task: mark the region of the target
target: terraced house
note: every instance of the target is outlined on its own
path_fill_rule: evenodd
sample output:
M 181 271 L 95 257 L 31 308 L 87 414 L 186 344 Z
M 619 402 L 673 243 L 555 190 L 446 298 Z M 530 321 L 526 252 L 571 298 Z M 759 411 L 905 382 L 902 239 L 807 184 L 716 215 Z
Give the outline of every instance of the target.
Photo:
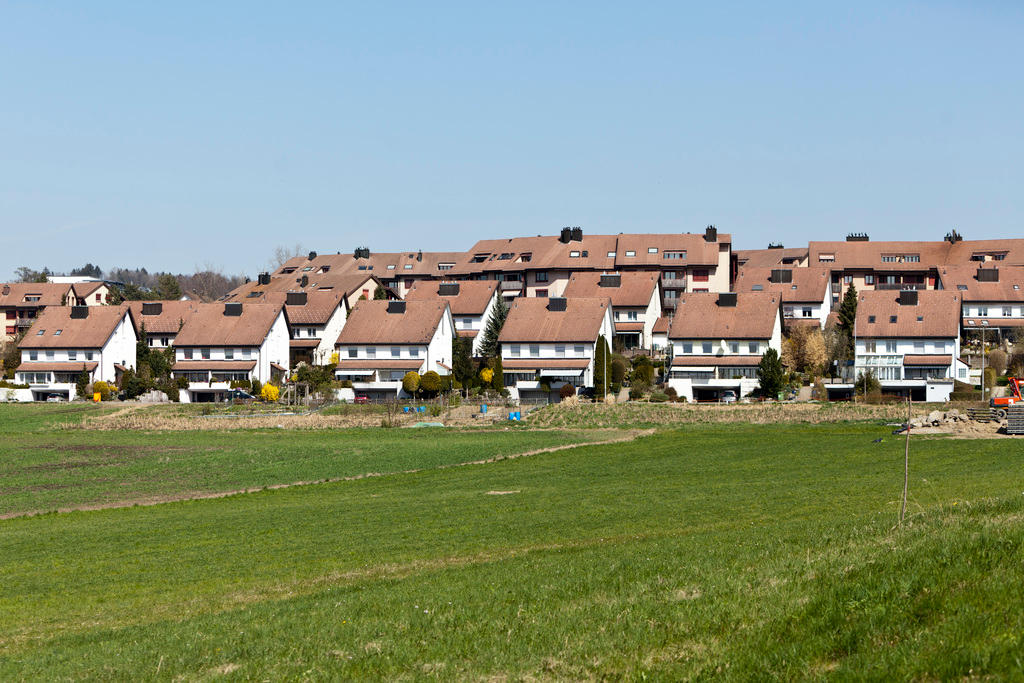
M 987 340 L 1000 340 L 1010 334 L 1017 338 L 1024 330 L 1024 267 L 1020 266 L 979 265 L 949 266 L 940 269 L 940 279 L 945 290 L 957 293 L 962 298 L 962 316 L 963 330 L 981 335 L 984 330 L 988 335 Z
M 46 307 L 69 305 L 70 286 L 65 284 L 45 283 L 2 283 L 0 287 L 0 316 L 4 321 L 3 333 L 0 337 L 0 343 L 14 340 L 18 335 L 27 330 Z
M 828 316 L 832 309 L 832 302 L 829 270 L 822 268 L 769 268 L 744 266 L 739 268 L 735 281 L 734 290 L 738 292 L 767 292 L 780 296 L 782 303 L 783 324 L 786 331 L 797 325 L 809 325 L 824 329 Z
M 288 328 L 283 304 L 226 302 L 199 305 L 182 327 L 174 341 L 175 361 L 172 370 L 174 377 L 188 379 L 188 389 L 181 392 L 181 402 L 207 402 L 223 400 L 234 382 L 258 380 L 261 384 L 286 375 L 289 358 Z
M 481 352 L 482 334 L 492 317 L 499 295 L 497 282 L 491 281 L 420 281 L 406 295 L 406 301 L 432 300 L 446 302 L 451 310 L 457 335 L 462 338 L 472 339 L 472 352 L 475 356 Z
M 131 311 L 136 333 L 141 340 L 144 333 L 148 348 L 164 349 L 173 345 L 179 332 L 187 320 L 200 306 L 199 302 L 188 300 L 162 300 L 158 301 L 135 301 L 125 302 Z
M 50 306 L 41 313 L 19 345 L 22 361 L 16 372 L 16 382 L 29 385 L 29 393 L 19 397 L 28 400 L 44 400 L 52 396 L 70 400 L 76 397 L 76 383 L 81 373 L 85 372 L 90 382 L 103 381 L 113 384 L 119 382 L 122 373 L 136 364 L 136 336 L 132 313 L 127 306 L 103 306 L 97 307 L 75 306 Z
M 565 298 L 607 298 L 611 300 L 615 346 L 630 350 L 653 350 L 654 344 L 653 338 L 654 328 L 662 313 L 660 278 L 658 273 L 647 271 L 624 271 L 626 272 L 601 273 L 581 272 L 572 274 L 565 290 Z

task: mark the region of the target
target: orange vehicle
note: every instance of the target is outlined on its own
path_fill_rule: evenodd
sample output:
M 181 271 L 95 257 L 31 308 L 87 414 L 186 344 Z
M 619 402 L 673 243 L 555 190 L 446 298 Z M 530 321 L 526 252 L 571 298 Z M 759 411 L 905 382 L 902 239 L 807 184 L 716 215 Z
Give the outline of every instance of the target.
M 1024 399 L 1021 388 L 1022 379 L 1014 377 L 1008 377 L 1008 387 L 1011 392 L 1009 396 L 990 399 L 990 407 L 996 410 L 999 417 L 1002 418 L 1006 416 L 1009 407 L 1018 403 L 1024 403 Z

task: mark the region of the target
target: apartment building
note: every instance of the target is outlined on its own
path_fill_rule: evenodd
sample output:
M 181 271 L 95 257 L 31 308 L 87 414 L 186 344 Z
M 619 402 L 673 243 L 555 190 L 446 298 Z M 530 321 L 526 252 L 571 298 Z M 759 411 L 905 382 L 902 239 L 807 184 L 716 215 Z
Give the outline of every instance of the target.
M 271 275 L 273 279 L 289 277 L 296 281 L 305 276 L 310 283 L 317 283 L 326 276 L 355 275 L 374 276 L 398 297 L 402 298 L 419 281 L 448 278 L 458 259 L 463 257 L 463 252 L 425 252 L 419 251 L 376 253 L 363 246 L 348 254 L 320 254 L 311 251 L 307 256 L 290 259 Z
M 452 365 L 452 344 L 455 334 L 455 326 L 448 303 L 440 298 L 408 301 L 360 301 L 353 307 L 336 343 L 339 360 L 336 369 L 336 379 L 351 381 L 355 393 L 379 400 L 403 396 L 402 379 L 410 370 L 422 374 L 432 371 L 442 375 L 450 374 Z
M 174 341 L 175 361 L 172 369 L 173 377 L 185 377 L 189 383 L 187 390 L 181 392 L 181 402 L 206 402 L 223 401 L 233 382 L 257 380 L 262 383 L 286 376 L 289 359 L 289 335 L 283 304 L 225 302 L 198 305 L 179 331 Z
M 769 268 L 741 266 L 738 271 L 734 285 L 735 292 L 767 292 L 780 296 L 782 303 L 783 326 L 787 330 L 796 325 L 814 325 L 824 329 L 828 316 L 832 309 L 832 304 L 830 270 L 823 268 Z
M 131 311 L 136 333 L 139 338 L 145 335 L 148 348 L 163 349 L 172 346 L 178 334 L 185 322 L 200 305 L 197 301 L 186 300 L 163 300 L 159 301 L 131 301 L 125 303 Z
M 0 287 L 0 316 L 4 322 L 3 333 L 0 337 L 0 342 L 13 341 L 21 333 L 27 330 L 46 307 L 70 305 L 70 285 L 50 283 L 2 283 Z
M 472 354 L 477 355 L 481 354 L 482 334 L 492 317 L 499 298 L 498 281 L 419 281 L 406 294 L 405 301 L 439 301 L 448 303 L 454 322 L 456 332 L 459 337 L 473 339 Z
M 557 399 L 558 392 L 566 383 L 576 388 L 593 386 L 597 343 L 600 336 L 609 341 L 614 333 L 611 299 L 607 298 L 534 298 L 521 297 L 513 302 L 499 338 L 505 386 L 514 399 Z
M 81 373 L 86 372 L 90 382 L 103 381 L 113 384 L 119 382 L 122 373 L 136 364 L 136 336 L 131 310 L 126 306 L 89 307 L 85 306 L 49 306 L 38 316 L 19 345 L 22 361 L 16 372 L 16 382 L 29 385 L 31 400 L 44 400 L 53 395 L 70 400 L 76 397 L 76 384 Z
M 729 389 L 738 397 L 749 395 L 758 388 L 757 367 L 764 353 L 770 348 L 781 353 L 782 335 L 781 297 L 775 293 L 750 291 L 739 293 L 689 293 L 680 299 L 668 334 L 672 356 L 668 384 L 689 401 L 716 401 Z
M 335 342 L 345 324 L 351 306 L 363 296 L 358 287 L 354 289 L 343 287 L 324 286 L 320 287 L 310 287 L 303 291 L 282 291 L 272 288 L 264 291 L 253 290 L 245 295 L 244 301 L 248 303 L 264 303 L 284 306 L 289 338 L 289 368 L 294 368 L 301 362 L 313 365 L 325 365 L 330 363 L 335 350 Z M 363 289 L 372 293 L 371 286 L 376 286 L 376 279 L 363 280 Z
M 986 330 L 992 333 L 991 339 L 1000 339 L 1010 331 L 1024 328 L 1024 266 L 999 266 L 987 261 L 987 265 L 951 266 L 940 269 L 940 279 L 944 290 L 958 294 L 962 300 L 962 316 L 963 330 L 967 332 Z
M 322 264 L 316 270 L 329 269 L 318 274 L 311 274 L 301 271 L 283 275 L 261 272 L 256 280 L 245 283 L 223 297 L 220 301 L 258 301 L 266 294 L 276 294 L 277 298 L 289 292 L 326 292 L 342 294 L 350 309 L 359 299 L 372 299 L 379 287 L 384 285 L 376 276 L 363 272 L 346 273 L 335 271 Z M 389 291 L 385 294 L 392 299 L 394 294 Z
M 606 298 L 611 300 L 614 331 L 614 338 L 622 348 L 654 350 L 654 327 L 662 313 L 661 302 L 661 278 L 658 272 L 640 270 L 607 273 L 589 272 L 578 272 L 571 275 L 564 293 L 567 299 Z

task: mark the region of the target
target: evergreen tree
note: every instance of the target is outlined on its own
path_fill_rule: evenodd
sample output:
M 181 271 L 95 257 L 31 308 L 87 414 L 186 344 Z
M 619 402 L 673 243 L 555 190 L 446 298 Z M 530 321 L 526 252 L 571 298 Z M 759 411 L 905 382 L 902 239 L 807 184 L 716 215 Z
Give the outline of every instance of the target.
M 383 286 L 377 285 L 374 291 L 373 296 L 373 300 L 386 300 L 387 296 L 386 291 Z
M 500 333 L 508 314 L 508 307 L 503 298 L 499 293 L 498 297 L 483 334 L 481 345 L 481 354 L 486 357 L 497 357 L 499 354 L 499 346 L 498 341 Z
M 76 383 L 76 395 L 80 398 L 86 398 L 87 389 L 89 384 L 89 377 L 83 366 L 82 372 L 78 376 Z
M 775 349 L 769 348 L 762 357 L 757 369 L 757 377 L 760 384 L 761 394 L 766 397 L 775 397 L 786 386 L 786 373 L 778 353 Z
M 494 358 L 493 373 L 491 384 L 493 389 L 501 394 L 505 394 L 507 391 L 504 385 L 502 362 L 500 356 Z
M 182 291 L 177 278 L 169 273 L 164 273 L 159 276 L 157 282 L 156 294 L 159 299 L 172 300 L 179 300 L 182 296 Z
M 604 335 L 600 335 L 598 339 L 595 355 L 594 388 L 595 398 L 604 398 L 606 389 L 606 367 L 610 351 Z M 608 371 L 609 381 L 611 372 L 609 367 Z
M 468 388 L 475 374 L 475 369 L 472 361 L 471 354 L 472 340 L 460 337 L 456 335 L 453 339 L 452 344 L 453 363 L 452 370 L 455 379 L 464 386 Z
M 838 329 L 845 334 L 846 340 L 846 348 L 847 358 L 853 358 L 853 343 L 857 305 L 857 292 L 852 282 L 851 282 L 842 299 L 838 315 Z

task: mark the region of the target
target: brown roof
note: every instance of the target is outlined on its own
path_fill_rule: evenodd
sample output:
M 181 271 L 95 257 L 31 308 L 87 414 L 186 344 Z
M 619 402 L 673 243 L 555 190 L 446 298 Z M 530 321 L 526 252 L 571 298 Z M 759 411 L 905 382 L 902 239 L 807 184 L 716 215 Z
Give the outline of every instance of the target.
M 323 292 L 339 292 L 346 297 L 365 289 L 371 298 L 376 287 L 382 283 L 372 273 L 357 272 L 349 273 L 332 271 L 319 275 L 299 272 L 289 275 L 273 275 L 269 284 L 261 286 L 257 280 L 246 283 L 231 291 L 223 300 L 230 301 L 254 301 L 259 302 L 264 298 L 263 294 L 274 293 L 282 295 L 290 291 Z M 301 285 L 302 274 L 307 276 L 307 284 L 304 289 Z M 270 297 L 267 301 L 277 303 L 277 299 Z
M 622 234 L 618 236 L 615 261 L 616 267 L 621 268 L 644 266 L 660 268 L 664 266 L 717 266 L 721 245 L 731 243 L 729 234 L 720 233 L 716 242 L 705 241 L 704 234 L 680 233 L 666 233 L 664 234 Z M 683 251 L 687 253 L 684 259 L 665 259 L 664 251 Z M 627 256 L 626 251 L 635 252 L 635 256 Z M 654 253 L 649 252 L 651 248 L 658 250 Z
M 470 250 L 463 254 L 453 272 L 461 274 L 471 273 L 559 269 L 584 270 L 589 269 L 614 270 L 615 259 L 606 255 L 616 250 L 616 236 L 584 235 L 582 241 L 561 242 L 557 235 L 480 240 Z
M 1000 318 L 964 318 L 964 324 L 972 328 L 977 327 L 1024 327 L 1024 318 L 1008 318 L 1004 317 Z
M 438 299 L 403 302 L 406 310 L 402 313 L 388 313 L 389 301 L 376 300 L 359 301 L 352 309 L 336 344 L 359 344 L 363 343 L 378 344 L 428 344 L 435 333 L 447 308 L 447 303 Z
M 253 360 L 248 361 L 242 360 L 180 360 L 175 362 L 172 369 L 176 372 L 187 371 L 201 371 L 205 370 L 216 371 L 248 371 L 254 369 L 257 361 Z
M 322 341 L 318 339 L 290 339 L 289 344 L 290 348 L 316 348 Z
M 279 304 L 244 302 L 242 306 L 242 314 L 237 316 L 225 315 L 225 303 L 198 304 L 197 308 L 187 320 L 175 339 L 175 346 L 239 346 L 256 347 L 262 344 L 283 307 Z
M 771 276 L 774 269 L 745 266 L 740 268 L 735 279 L 733 290 L 739 292 L 749 292 L 762 291 L 780 294 L 784 303 L 823 303 L 829 289 L 830 281 L 828 269 L 814 266 L 779 269 L 790 271 L 791 282 L 771 282 Z
M 652 331 L 654 334 L 663 333 L 667 333 L 669 329 L 670 321 L 667 316 L 662 316 L 657 319 L 654 325 Z
M 470 338 L 475 338 L 479 334 L 479 330 L 461 329 L 456 331 L 459 337 Z
M 64 298 L 70 291 L 69 285 L 53 283 L 0 283 L 0 307 L 36 308 L 46 306 L 60 306 Z M 39 301 L 29 302 L 25 301 L 25 296 L 40 296 Z
M 1004 258 L 996 263 L 1003 265 L 1024 265 L 1024 238 L 996 240 L 964 240 L 952 244 L 947 241 L 909 241 L 855 242 L 835 241 L 809 242 L 809 265 L 829 265 L 820 261 L 820 254 L 835 254 L 834 268 L 870 268 L 876 270 L 930 270 L 942 265 L 970 265 L 975 254 L 1004 253 Z M 916 262 L 882 262 L 883 255 L 914 255 L 920 259 Z
M 417 281 L 405 296 L 406 301 L 421 300 L 440 300 L 448 303 L 453 315 L 482 315 L 496 292 L 499 284 L 496 280 L 466 280 L 457 282 L 460 292 L 456 295 L 440 295 L 439 291 L 442 281 L 431 280 L 429 281 Z
M 102 348 L 114 332 L 117 326 L 127 314 L 131 320 L 131 314 L 127 306 L 98 306 L 88 307 L 88 316 L 84 318 L 70 318 L 74 307 L 66 306 L 49 306 L 38 316 L 18 347 L 27 349 L 38 348 Z
M 133 319 L 137 334 L 141 334 L 141 328 L 145 326 L 147 333 L 168 334 L 176 334 L 181 328 L 185 321 L 195 310 L 200 304 L 194 301 L 164 300 L 155 302 L 131 301 L 126 303 L 133 313 Z M 161 303 L 161 313 L 144 315 L 143 310 L 145 303 Z
M 793 261 L 798 262 L 808 259 L 808 247 L 800 247 L 797 248 L 757 249 L 745 250 L 733 250 L 739 266 L 773 268 L 791 265 Z
M 946 290 L 936 290 L 918 291 L 918 305 L 899 305 L 899 291 L 877 290 L 859 292 L 856 320 L 856 336 L 861 337 L 887 337 L 892 338 L 909 337 L 946 338 L 958 336 L 960 328 L 961 310 L 961 300 L 957 293 Z
M 322 290 L 318 288 L 310 288 L 306 290 L 284 290 L 260 291 L 258 296 L 248 296 L 240 299 L 236 298 L 231 300 L 246 303 L 269 303 L 279 305 L 284 305 L 288 325 L 326 325 L 339 307 L 346 305 L 346 291 L 341 287 L 334 289 Z M 290 292 L 304 292 L 306 296 L 306 303 L 302 305 L 295 304 L 291 305 L 285 304 Z
M 510 370 L 561 369 L 584 369 L 588 367 L 590 363 L 590 359 L 568 358 L 555 358 L 553 359 L 502 359 L 502 365 L 503 371 Z
M 640 322 L 614 322 L 614 328 L 616 332 L 638 332 L 643 331 L 644 323 Z
M 733 355 L 711 356 L 674 356 L 672 363 L 673 367 L 705 366 L 714 367 L 747 367 L 759 365 L 762 357 L 754 355 Z
M 647 307 L 658 290 L 659 274 L 655 272 L 643 271 L 626 271 L 619 273 L 586 272 L 574 272 L 570 277 L 563 294 L 566 298 L 610 298 L 613 307 Z M 619 276 L 620 286 L 600 286 L 603 275 Z
M 340 360 L 335 369 L 341 371 L 348 369 L 349 370 L 370 369 L 415 370 L 422 366 L 424 360 L 414 359 L 399 359 L 384 358 L 380 359 L 362 359 Z
M 23 362 L 17 369 L 17 371 L 28 372 L 79 372 L 83 370 L 90 372 L 96 369 L 98 362 L 79 362 L 69 361 L 67 362 Z
M 952 360 L 952 355 L 942 355 L 908 354 L 903 356 L 903 362 L 904 366 L 947 366 L 951 364 Z
M 1024 267 L 1014 266 L 998 267 L 998 282 L 978 281 L 977 276 L 978 266 L 983 264 L 977 263 L 973 265 L 949 266 L 940 269 L 939 274 L 944 290 L 957 292 L 965 302 L 1024 302 Z M 992 268 L 994 264 L 984 263 L 986 269 Z
M 90 282 L 86 282 L 76 283 L 71 286 L 76 297 L 80 298 L 84 298 L 95 292 L 97 290 L 106 284 L 102 281 L 92 281 Z
M 305 274 L 313 281 L 322 275 L 357 274 L 373 275 L 381 279 L 388 279 L 401 276 L 439 277 L 448 271 L 440 271 L 439 264 L 454 264 L 465 257 L 465 252 L 421 252 L 416 250 L 401 252 L 371 252 L 369 258 L 356 259 L 352 253 L 344 254 L 318 254 L 312 261 L 306 256 L 294 257 L 281 266 L 273 275 L 286 275 L 285 270 L 294 269 L 289 274 L 293 279 Z M 328 272 L 323 270 L 326 265 Z
M 780 312 L 780 299 L 778 295 L 765 292 L 744 292 L 736 294 L 736 306 L 718 306 L 718 293 L 682 293 L 676 303 L 675 313 L 669 334 L 671 339 L 769 339 L 773 333 L 776 319 Z
M 550 298 L 521 298 L 514 299 L 509 309 L 509 313 L 499 337 L 500 343 L 519 342 L 595 342 L 600 332 L 602 322 L 610 307 L 610 300 L 606 298 L 566 298 L 566 311 L 552 311 L 548 309 Z

